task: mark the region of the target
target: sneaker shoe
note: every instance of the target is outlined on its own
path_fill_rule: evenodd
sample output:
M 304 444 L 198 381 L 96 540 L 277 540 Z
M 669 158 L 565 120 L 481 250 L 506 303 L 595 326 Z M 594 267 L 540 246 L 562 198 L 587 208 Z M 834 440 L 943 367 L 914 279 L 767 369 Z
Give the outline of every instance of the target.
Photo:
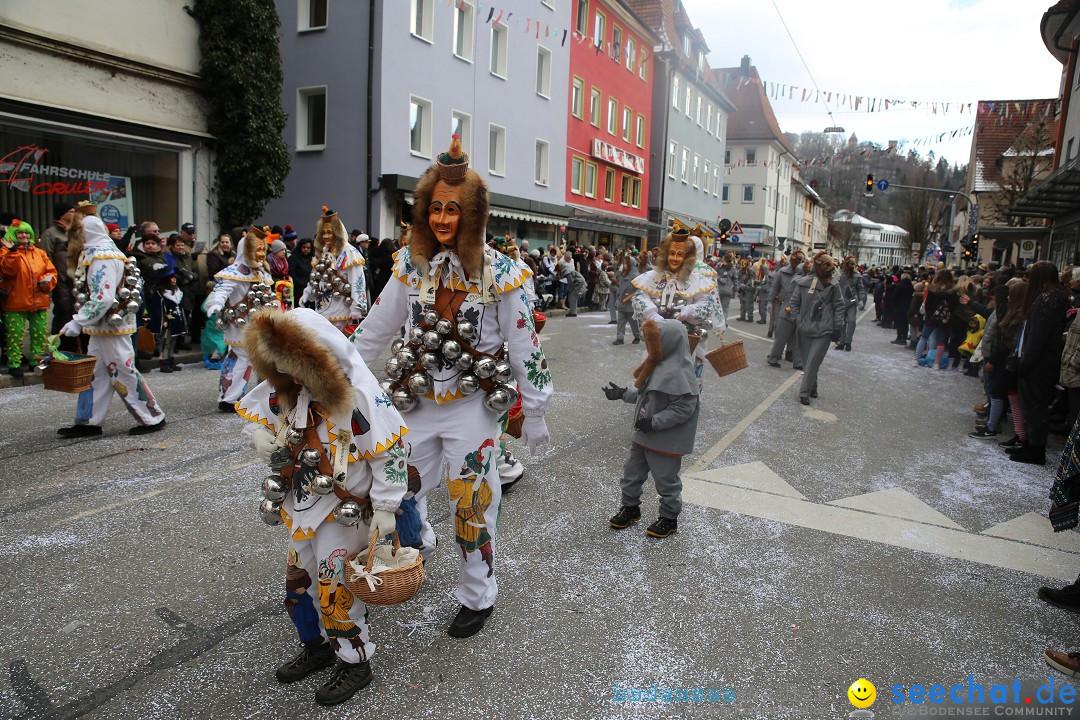
M 999 435 L 997 431 L 991 431 L 985 426 L 981 426 L 974 431 L 969 433 L 969 437 L 979 439 L 995 438 Z
M 165 419 L 163 419 L 159 422 L 152 425 L 140 425 L 129 429 L 128 434 L 132 436 L 144 435 L 154 433 L 164 429 L 166 425 Z
M 565 317 L 577 317 L 577 313 L 571 313 L 567 312 L 564 316 Z
M 628 506 L 622 505 L 619 510 L 609 521 L 611 527 L 617 529 L 625 529 L 635 522 L 639 521 L 641 517 L 640 506 Z
M 487 619 L 493 611 L 493 605 L 481 610 L 473 610 L 463 605 L 446 631 L 449 636 L 457 638 L 466 638 L 476 634 L 482 629 Z
M 79 424 L 72 426 L 58 429 L 57 434 L 63 438 L 94 437 L 101 436 L 103 433 L 102 427 L 86 424 Z
M 349 663 L 339 660 L 329 679 L 315 692 L 315 700 L 317 704 L 324 706 L 331 706 L 339 704 L 348 700 L 360 690 L 370 684 L 372 675 L 369 662 Z
M 658 538 L 665 538 L 677 532 L 677 518 L 666 518 L 661 516 L 646 529 L 646 534 L 651 537 Z
M 1015 447 L 1021 445 L 1022 443 L 1018 436 L 1014 435 L 1011 439 L 998 443 L 999 447 L 1006 448 Z
M 1075 652 L 1067 653 L 1050 649 L 1046 649 L 1044 653 L 1045 660 L 1051 667 L 1066 675 L 1073 677 L 1080 677 L 1080 653 Z
M 291 683 L 304 678 L 311 674 L 334 664 L 336 657 L 332 644 L 321 639 L 317 644 L 305 644 L 300 653 L 292 659 L 277 668 L 275 674 L 278 680 L 283 683 Z
M 907 345 L 906 340 L 895 339 L 891 341 L 890 340 L 890 344 L 899 345 Z
M 624 340 L 620 339 L 616 339 L 616 340 L 612 342 L 612 345 L 620 345 L 624 344 Z
M 1044 586 L 1039 588 L 1037 592 L 1038 598 L 1047 603 L 1056 607 L 1076 613 L 1080 614 L 1080 586 L 1074 583 L 1059 589 Z
M 1020 441 L 1019 443 L 1005 448 L 1005 452 L 1011 456 L 1024 450 L 1028 448 L 1026 441 Z

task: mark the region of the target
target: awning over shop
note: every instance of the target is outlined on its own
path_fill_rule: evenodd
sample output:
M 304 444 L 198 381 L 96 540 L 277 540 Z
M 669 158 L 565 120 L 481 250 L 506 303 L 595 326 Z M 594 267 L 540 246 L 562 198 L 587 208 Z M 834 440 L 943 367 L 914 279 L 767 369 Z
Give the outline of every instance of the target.
M 492 206 L 488 212 L 492 216 L 522 221 L 532 222 L 560 226 L 567 223 L 567 218 L 513 209 L 497 207 Z
M 652 229 L 660 229 L 661 227 L 642 218 L 635 218 L 567 203 L 567 206 L 573 210 L 574 215 L 566 220 L 566 224 L 570 229 L 589 230 L 635 236 L 644 236 Z
M 1057 170 L 1037 186 L 1027 192 L 1023 198 L 1010 207 L 1007 213 L 1012 216 L 1025 217 L 1056 218 L 1066 214 L 1080 210 L 1080 155 Z

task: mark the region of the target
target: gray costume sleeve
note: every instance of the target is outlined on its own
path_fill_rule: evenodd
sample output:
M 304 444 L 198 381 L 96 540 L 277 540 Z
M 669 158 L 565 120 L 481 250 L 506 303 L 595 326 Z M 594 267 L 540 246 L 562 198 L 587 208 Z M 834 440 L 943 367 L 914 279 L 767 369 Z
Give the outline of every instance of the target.
M 678 397 L 670 396 L 671 400 L 666 408 L 652 416 L 653 429 L 661 430 L 676 426 L 688 420 L 693 416 L 698 404 L 698 395 L 686 394 Z

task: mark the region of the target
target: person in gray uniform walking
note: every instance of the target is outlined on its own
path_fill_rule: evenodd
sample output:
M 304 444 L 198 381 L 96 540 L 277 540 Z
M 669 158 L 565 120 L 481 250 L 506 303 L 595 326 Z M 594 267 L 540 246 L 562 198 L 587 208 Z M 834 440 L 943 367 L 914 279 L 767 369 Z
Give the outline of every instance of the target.
M 779 367 L 786 348 L 793 361 L 794 369 L 803 369 L 802 358 L 795 333 L 795 319 L 786 308 L 785 304 L 793 289 L 795 279 L 803 274 L 804 254 L 800 249 L 792 253 L 786 266 L 779 268 L 773 277 L 769 295 L 769 304 L 772 309 L 774 340 L 772 348 L 767 358 L 767 362 L 770 366 Z
M 852 255 L 848 255 L 845 259 L 836 280 L 842 293 L 845 309 L 844 334 L 836 346 L 836 350 L 850 351 L 856 324 L 859 298 L 863 298 L 865 303 L 866 291 L 866 281 L 863 275 L 856 269 L 856 258 Z
M 608 523 L 615 529 L 624 529 L 641 518 L 640 506 L 644 483 L 651 471 L 660 500 L 659 518 L 645 530 L 650 537 L 665 538 L 677 531 L 677 519 L 682 507 L 680 475 L 682 456 L 693 451 L 699 412 L 699 385 L 690 353 L 686 327 L 678 319 L 649 319 L 642 326 L 647 353 L 646 358 L 634 372 L 634 386 L 627 388 L 611 383 L 602 389 L 608 399 L 635 403 L 634 422 L 629 453 L 625 461 L 621 483 L 621 506 Z
M 751 323 L 753 319 L 754 297 L 754 270 L 751 266 L 750 258 L 744 258 L 739 261 L 739 268 L 736 275 L 740 302 L 740 320 Z
M 639 275 L 636 261 L 627 253 L 623 257 L 619 268 L 616 272 L 612 287 L 615 297 L 615 308 L 617 320 L 616 337 L 612 344 L 617 345 L 624 344 L 624 340 L 626 325 L 629 324 L 633 337 L 633 344 L 638 344 L 641 339 L 638 321 L 634 317 L 634 311 L 632 299 L 637 290 L 632 283 L 633 279 Z
M 735 262 L 735 255 L 734 251 L 727 251 L 722 262 L 717 264 L 714 269 L 717 275 L 716 281 L 717 285 L 716 290 L 724 317 L 729 317 L 728 309 L 731 299 L 738 291 L 739 287 Z
M 765 324 L 769 322 L 768 303 L 768 294 L 773 274 L 769 268 L 768 261 L 763 257 L 753 266 L 755 272 L 753 285 L 755 294 L 759 317 L 758 324 Z
M 818 373 L 831 341 L 836 342 L 843 336 L 845 304 L 839 284 L 833 282 L 834 263 L 827 252 L 823 251 L 814 256 L 812 273 L 794 280 L 794 288 L 785 308 L 796 320 L 799 344 L 804 365 L 804 373 L 799 393 L 802 405 L 810 405 L 810 398 L 818 398 Z

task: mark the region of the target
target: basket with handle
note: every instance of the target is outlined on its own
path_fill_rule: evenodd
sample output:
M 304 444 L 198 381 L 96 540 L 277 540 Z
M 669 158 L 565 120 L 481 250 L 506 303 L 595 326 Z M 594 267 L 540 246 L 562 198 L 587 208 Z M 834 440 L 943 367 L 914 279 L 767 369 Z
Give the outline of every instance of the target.
M 693 354 L 701 339 L 701 334 L 694 332 L 689 332 L 687 336 L 688 340 L 689 348 L 690 353 Z
M 743 341 L 739 340 L 722 345 L 706 353 L 705 357 L 719 376 L 723 377 L 748 367 Z
M 54 350 L 53 354 L 44 356 L 48 363 L 42 372 L 42 378 L 45 389 L 69 393 L 80 393 L 90 388 L 97 361 L 97 357 L 78 353 L 70 353 Z M 78 348 L 81 350 L 81 341 Z
M 364 550 L 359 551 L 349 558 L 346 567 L 346 585 L 355 597 L 368 605 L 383 606 L 396 605 L 410 600 L 418 593 L 425 576 L 425 569 L 419 553 L 414 562 L 402 566 L 388 568 L 372 573 L 375 559 L 376 541 L 378 537 L 377 531 L 372 534 L 368 545 L 366 560 L 360 565 Z M 401 548 L 398 532 L 394 531 L 393 536 L 393 554 L 397 555 Z M 361 566 L 364 573 L 356 572 Z

